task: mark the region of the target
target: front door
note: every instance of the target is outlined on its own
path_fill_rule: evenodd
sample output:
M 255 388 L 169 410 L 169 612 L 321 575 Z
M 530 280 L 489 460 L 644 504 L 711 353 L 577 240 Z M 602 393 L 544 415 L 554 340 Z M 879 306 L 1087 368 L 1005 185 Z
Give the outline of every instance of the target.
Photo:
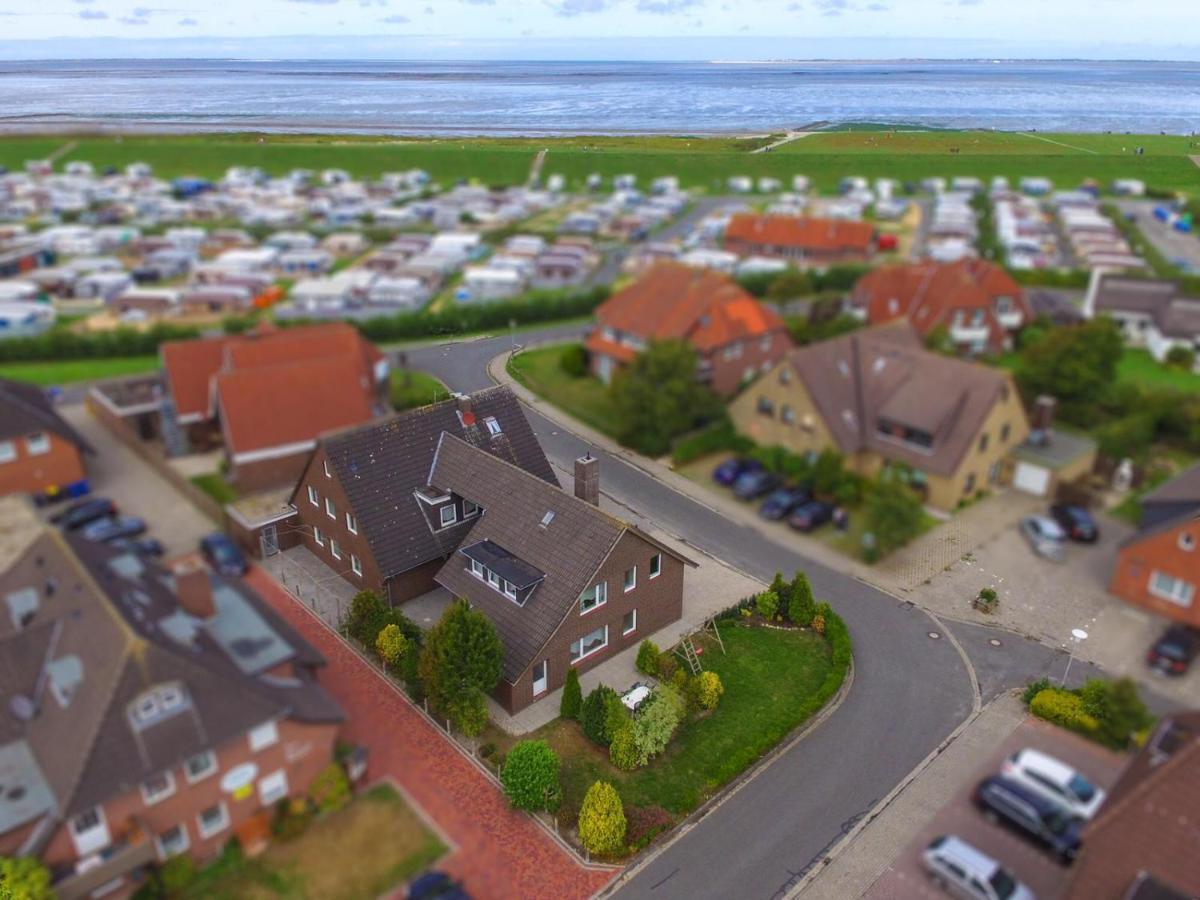
M 533 681 L 532 688 L 534 696 L 538 696 L 546 691 L 548 687 L 548 661 L 544 660 L 535 665 L 533 671 Z
M 277 526 L 273 523 L 264 526 L 261 535 L 262 556 L 267 557 L 275 555 L 279 549 L 278 545 Z

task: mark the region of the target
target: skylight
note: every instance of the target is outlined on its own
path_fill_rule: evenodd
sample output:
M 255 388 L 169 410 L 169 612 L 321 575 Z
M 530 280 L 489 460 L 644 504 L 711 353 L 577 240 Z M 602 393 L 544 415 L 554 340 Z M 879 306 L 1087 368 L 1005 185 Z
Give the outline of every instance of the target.
M 540 528 L 547 528 L 555 518 L 555 514 L 554 511 L 547 511 L 543 517 L 540 524 Z

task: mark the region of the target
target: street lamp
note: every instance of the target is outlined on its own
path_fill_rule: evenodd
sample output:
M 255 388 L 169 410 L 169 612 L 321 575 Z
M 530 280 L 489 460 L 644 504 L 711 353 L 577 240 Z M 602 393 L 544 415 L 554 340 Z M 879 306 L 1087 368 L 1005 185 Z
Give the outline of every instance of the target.
M 1073 656 L 1076 649 L 1082 642 L 1088 638 L 1088 633 L 1084 630 L 1080 628 L 1073 628 L 1071 634 L 1071 640 L 1068 661 L 1064 674 L 1059 685 L 1064 687 L 1073 661 Z

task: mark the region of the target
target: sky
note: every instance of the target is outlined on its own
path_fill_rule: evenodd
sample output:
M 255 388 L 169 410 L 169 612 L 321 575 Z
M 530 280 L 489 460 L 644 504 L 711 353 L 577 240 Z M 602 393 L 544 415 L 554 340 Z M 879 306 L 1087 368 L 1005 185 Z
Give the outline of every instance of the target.
M 0 0 L 0 58 L 172 56 L 435 59 L 748 59 L 815 58 L 1083 58 L 1200 59 L 1200 19 L 1195 0 L 695 0 L 7 0 Z

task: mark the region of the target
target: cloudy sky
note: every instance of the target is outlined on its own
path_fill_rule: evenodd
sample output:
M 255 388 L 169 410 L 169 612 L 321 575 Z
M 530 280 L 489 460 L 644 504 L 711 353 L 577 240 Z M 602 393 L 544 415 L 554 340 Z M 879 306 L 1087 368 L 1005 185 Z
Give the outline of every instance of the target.
M 652 58 L 725 59 L 778 58 L 985 57 L 989 56 L 1200 59 L 1196 0 L 755 0 L 75 0 L 0 0 L 0 58 L 79 56 L 210 56 L 583 59 Z

